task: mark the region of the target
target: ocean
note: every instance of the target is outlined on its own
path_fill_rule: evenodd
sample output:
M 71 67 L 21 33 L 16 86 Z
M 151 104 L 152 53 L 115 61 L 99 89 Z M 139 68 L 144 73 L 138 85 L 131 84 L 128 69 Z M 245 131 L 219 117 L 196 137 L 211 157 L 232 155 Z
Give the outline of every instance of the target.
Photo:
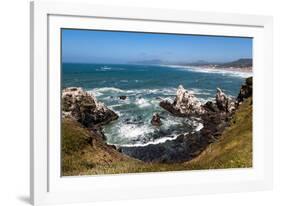
M 145 146 L 151 144 L 158 144 L 166 141 L 175 139 L 179 134 L 196 131 L 202 127 L 200 120 L 175 117 L 171 115 L 159 106 L 159 102 L 163 99 L 169 99 L 172 101 L 175 97 L 177 88 L 180 84 L 189 91 L 193 92 L 202 103 L 214 99 L 217 87 L 221 88 L 226 94 L 236 98 L 240 88 L 246 77 L 251 76 L 250 73 L 237 72 L 221 70 L 198 68 L 183 66 L 117 64 L 92 64 L 62 63 L 62 87 L 81 87 L 85 90 L 95 95 L 98 100 L 103 103 L 119 115 L 119 119 L 109 124 L 104 127 L 104 132 L 107 138 L 107 143 L 120 146 Z M 152 126 L 150 122 L 154 112 L 160 113 L 162 124 L 160 127 Z M 120 99 L 120 96 L 126 96 L 126 99 Z

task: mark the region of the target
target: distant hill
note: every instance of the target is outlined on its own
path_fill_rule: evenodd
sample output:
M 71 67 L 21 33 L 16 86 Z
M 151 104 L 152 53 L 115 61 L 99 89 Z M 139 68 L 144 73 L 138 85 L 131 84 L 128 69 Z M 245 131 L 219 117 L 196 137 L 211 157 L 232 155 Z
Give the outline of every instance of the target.
M 217 67 L 233 67 L 237 68 L 252 67 L 252 59 L 248 58 L 242 58 L 240 59 L 239 59 L 235 61 L 225 63 L 217 65 Z
M 252 58 L 242 58 L 237 60 L 228 62 L 210 62 L 202 60 L 186 63 L 183 62 L 179 63 L 169 63 L 159 59 L 155 59 L 138 61 L 131 62 L 129 63 L 140 64 L 148 64 L 152 65 L 167 64 L 167 65 L 172 64 L 180 65 L 195 66 L 203 66 L 221 68 L 227 68 L 231 67 L 236 68 L 241 68 L 252 67 Z
M 242 58 L 234 61 L 221 63 L 222 62 L 209 62 L 201 60 L 195 62 L 187 63 L 184 65 L 193 66 L 210 66 L 220 68 L 230 68 L 228 67 L 241 68 L 252 67 L 252 59 L 250 58 Z

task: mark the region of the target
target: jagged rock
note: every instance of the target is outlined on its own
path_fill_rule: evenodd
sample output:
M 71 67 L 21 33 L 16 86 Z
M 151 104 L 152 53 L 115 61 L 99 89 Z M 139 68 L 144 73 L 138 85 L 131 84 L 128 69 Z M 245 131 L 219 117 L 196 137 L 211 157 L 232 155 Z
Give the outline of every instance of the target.
M 71 117 L 73 118 L 87 127 L 94 127 L 95 125 L 106 124 L 118 118 L 118 115 L 113 111 L 108 108 L 102 103 L 97 101 L 95 97 L 91 94 L 85 91 L 81 88 L 73 87 L 63 89 L 62 94 L 62 109 L 63 117 Z
M 151 124 L 155 126 L 160 126 L 162 123 L 160 117 L 161 116 L 157 113 L 154 113 L 151 121 Z
M 216 104 L 220 110 L 226 111 L 227 110 L 228 100 L 227 96 L 224 94 L 220 88 L 217 88 L 216 99 Z
M 238 103 L 242 102 L 245 99 L 251 96 L 252 96 L 252 83 L 253 79 L 254 78 L 250 77 L 246 79 L 245 84 L 242 85 L 240 89 L 240 91 L 237 98 Z
M 235 102 L 229 97 L 224 93 L 222 91 L 220 88 L 217 88 L 216 99 L 216 104 L 219 109 L 219 110 L 227 112 L 232 112 L 236 109 L 235 104 Z
M 176 95 L 176 97 L 173 103 L 172 103 L 168 100 L 164 100 L 160 102 L 160 106 L 168 111 L 173 114 L 177 116 L 183 116 L 203 114 L 205 111 L 205 110 L 198 99 L 190 92 L 184 89 L 182 85 L 180 85 L 177 90 Z

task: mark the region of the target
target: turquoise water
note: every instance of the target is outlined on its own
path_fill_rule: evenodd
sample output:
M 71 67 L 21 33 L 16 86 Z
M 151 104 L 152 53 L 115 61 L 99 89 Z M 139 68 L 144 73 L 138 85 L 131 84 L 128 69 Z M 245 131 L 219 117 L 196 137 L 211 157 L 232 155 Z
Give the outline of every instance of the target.
M 185 132 L 192 132 L 197 129 L 200 129 L 200 120 L 177 118 L 170 115 L 159 106 L 160 99 L 174 99 L 177 87 L 181 84 L 188 90 L 194 93 L 202 103 L 214 99 L 217 86 L 222 88 L 225 93 L 232 96 L 237 96 L 241 85 L 249 74 L 245 73 L 211 70 L 178 66 L 134 65 L 106 64 L 80 64 L 64 63 L 62 66 L 62 87 L 81 87 L 95 95 L 97 99 L 119 114 L 118 120 L 108 125 L 104 128 L 108 143 L 118 145 L 140 145 L 155 144 L 174 138 L 178 135 Z M 158 112 L 161 115 L 163 124 L 159 127 L 151 126 L 150 121 L 154 112 Z M 118 98 L 123 95 L 127 97 L 125 100 Z

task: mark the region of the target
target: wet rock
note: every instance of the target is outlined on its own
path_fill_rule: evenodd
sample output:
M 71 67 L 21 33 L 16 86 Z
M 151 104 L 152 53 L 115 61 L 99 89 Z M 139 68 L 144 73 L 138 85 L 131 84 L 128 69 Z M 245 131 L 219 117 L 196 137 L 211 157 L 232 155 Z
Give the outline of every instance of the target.
M 123 95 L 118 97 L 122 100 L 126 100 L 127 98 L 127 96 Z
M 190 92 L 184 89 L 182 85 L 180 85 L 177 90 L 176 95 L 176 97 L 173 103 L 172 103 L 168 100 L 164 100 L 160 102 L 160 106 L 174 115 L 179 116 L 187 116 L 197 114 L 195 115 L 203 114 L 205 111 L 204 107 L 203 107 L 198 99 Z
M 160 126 L 162 123 L 160 117 L 161 116 L 157 113 L 154 113 L 152 117 L 151 124 L 155 126 Z
M 93 127 L 96 125 L 101 125 L 106 124 L 118 118 L 118 115 L 113 111 L 108 108 L 102 103 L 97 101 L 95 97 L 91 94 L 85 91 L 81 88 L 73 87 L 63 89 L 62 94 L 62 109 L 63 117 L 66 116 L 70 117 L 76 120 L 82 124 L 87 127 Z

